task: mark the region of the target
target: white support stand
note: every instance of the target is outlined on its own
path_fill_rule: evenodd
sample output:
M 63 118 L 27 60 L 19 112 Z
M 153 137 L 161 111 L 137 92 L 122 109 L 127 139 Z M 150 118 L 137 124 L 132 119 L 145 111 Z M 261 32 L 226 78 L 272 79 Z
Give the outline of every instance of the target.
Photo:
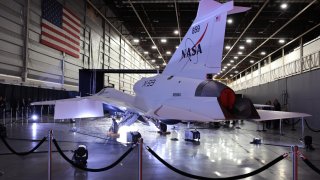
M 49 129 L 48 138 L 48 180 L 51 180 L 51 169 L 52 165 L 51 167 L 52 153 L 52 137 L 53 139 L 52 134 L 53 134 L 51 129 L 50 131 Z
M 284 133 L 282 131 L 282 119 L 280 119 L 279 122 L 279 131 L 280 135 L 284 135 Z
M 292 180 L 298 180 L 298 146 L 291 146 L 292 156 L 292 171 L 293 169 L 292 174 L 293 172 L 292 176 Z
M 301 117 L 301 138 L 303 141 L 304 135 L 304 117 Z
M 139 149 L 138 153 L 139 151 L 139 157 L 138 155 L 139 159 L 139 180 L 142 180 L 142 169 L 143 169 L 142 165 L 143 161 L 142 163 L 143 159 L 143 138 L 140 138 L 139 141 Z

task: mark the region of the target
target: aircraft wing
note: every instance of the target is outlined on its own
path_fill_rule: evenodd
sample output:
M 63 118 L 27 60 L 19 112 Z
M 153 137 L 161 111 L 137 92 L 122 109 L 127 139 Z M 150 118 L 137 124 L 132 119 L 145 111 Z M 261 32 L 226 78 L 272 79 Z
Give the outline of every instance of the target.
M 279 111 L 261 110 L 257 110 L 258 114 L 259 112 L 260 119 L 253 119 L 256 121 L 261 121 L 272 120 L 281 119 L 298 118 L 304 117 L 308 117 L 312 116 L 310 114 L 295 112 L 289 112 Z
M 55 105 L 54 119 L 62 119 L 79 118 L 100 117 L 104 116 L 103 105 L 104 104 L 108 105 L 108 107 L 122 110 L 123 111 L 128 110 L 133 111 L 139 113 L 145 113 L 140 109 L 136 108 L 134 104 L 134 96 L 129 95 L 123 92 L 116 90 L 112 88 L 107 88 L 92 96 L 83 97 L 77 98 L 66 99 L 50 101 L 34 102 L 30 105 Z

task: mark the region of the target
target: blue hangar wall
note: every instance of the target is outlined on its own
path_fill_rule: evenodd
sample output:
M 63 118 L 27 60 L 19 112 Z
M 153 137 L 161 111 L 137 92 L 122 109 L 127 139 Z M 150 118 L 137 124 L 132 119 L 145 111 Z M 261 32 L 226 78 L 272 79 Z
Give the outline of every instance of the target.
M 283 110 L 288 111 L 309 113 L 313 116 L 306 118 L 311 126 L 316 129 L 320 129 L 320 69 L 289 77 L 257 86 L 246 89 L 240 90 L 235 93 L 242 94 L 246 97 L 250 98 L 254 103 L 265 104 L 266 101 L 271 100 L 272 103 L 275 98 L 277 98 L 281 104 Z

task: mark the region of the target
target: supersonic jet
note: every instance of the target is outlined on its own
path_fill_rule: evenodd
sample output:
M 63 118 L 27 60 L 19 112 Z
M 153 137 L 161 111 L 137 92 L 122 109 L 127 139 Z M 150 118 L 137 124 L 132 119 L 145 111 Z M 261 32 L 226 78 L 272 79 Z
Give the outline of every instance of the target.
M 221 70 L 221 63 L 223 48 L 227 14 L 242 13 L 250 8 L 234 6 L 232 1 L 223 4 L 210 0 L 200 0 L 196 18 L 170 60 L 163 72 L 153 77 L 143 78 L 134 85 L 135 96 L 127 94 L 118 90 L 111 88 L 105 88 L 98 93 L 92 96 L 62 100 L 38 102 L 32 103 L 32 105 L 55 105 L 54 119 L 84 118 L 93 117 L 100 117 L 104 116 L 104 107 L 110 111 L 122 112 L 122 119 L 118 125 L 130 125 L 138 120 L 146 123 L 151 120 L 162 132 L 167 132 L 167 126 L 181 122 L 212 122 L 224 120 L 239 119 L 260 119 L 259 114 L 268 115 L 268 112 L 258 113 L 251 101 L 248 99 L 237 97 L 232 89 L 221 83 L 208 78 Z M 273 119 L 278 119 L 277 114 L 273 114 Z

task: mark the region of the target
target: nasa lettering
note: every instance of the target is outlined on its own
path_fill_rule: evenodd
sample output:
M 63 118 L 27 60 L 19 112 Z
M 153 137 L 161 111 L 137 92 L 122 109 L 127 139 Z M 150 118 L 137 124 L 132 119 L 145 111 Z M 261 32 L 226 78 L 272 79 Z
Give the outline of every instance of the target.
M 142 87 L 150 87 L 154 85 L 156 81 L 156 79 L 152 79 L 150 80 L 146 80 L 143 85 Z

